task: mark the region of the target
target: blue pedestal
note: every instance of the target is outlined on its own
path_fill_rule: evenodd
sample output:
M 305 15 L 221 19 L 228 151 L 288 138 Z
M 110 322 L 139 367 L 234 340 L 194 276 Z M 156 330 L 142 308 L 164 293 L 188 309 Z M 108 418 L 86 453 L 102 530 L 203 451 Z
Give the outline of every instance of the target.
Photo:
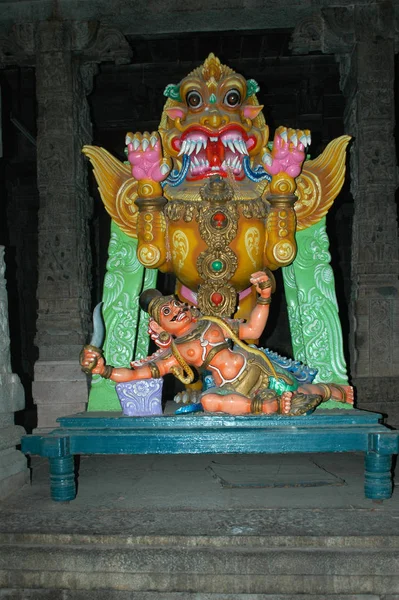
M 116 412 L 106 413 L 87 412 L 60 418 L 60 427 L 45 435 L 36 434 L 24 436 L 22 440 L 22 451 L 27 454 L 46 456 L 50 459 L 50 482 L 52 498 L 57 501 L 73 500 L 77 492 L 74 483 L 73 456 L 83 454 L 150 454 L 249 453 L 260 454 L 338 452 L 356 452 L 361 451 L 365 453 L 365 494 L 367 498 L 379 500 L 388 499 L 392 493 L 392 456 L 399 453 L 399 431 L 390 430 L 379 422 L 381 415 L 357 410 L 317 410 L 313 415 L 298 417 L 274 416 L 233 416 L 218 414 L 213 415 L 198 413 L 183 415 L 168 415 L 145 417 L 129 417 Z

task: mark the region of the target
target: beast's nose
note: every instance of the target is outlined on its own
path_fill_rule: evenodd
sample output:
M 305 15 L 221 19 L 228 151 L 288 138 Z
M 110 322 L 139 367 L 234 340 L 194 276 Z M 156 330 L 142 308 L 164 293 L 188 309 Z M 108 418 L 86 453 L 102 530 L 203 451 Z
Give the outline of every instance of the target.
M 200 123 L 204 126 L 210 127 L 214 129 L 219 129 L 219 128 L 228 124 L 230 120 L 228 116 L 219 112 L 219 111 L 214 110 L 210 111 L 200 118 Z

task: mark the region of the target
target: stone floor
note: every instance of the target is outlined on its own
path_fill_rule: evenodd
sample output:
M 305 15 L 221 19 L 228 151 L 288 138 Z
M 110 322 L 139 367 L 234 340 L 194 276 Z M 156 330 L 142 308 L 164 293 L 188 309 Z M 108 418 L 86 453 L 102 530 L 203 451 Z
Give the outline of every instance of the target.
M 23 531 L 89 532 L 95 523 L 96 532 L 112 533 L 125 532 L 131 526 L 135 535 L 151 534 L 236 535 L 382 535 L 388 531 L 399 536 L 399 488 L 395 490 L 391 499 L 379 504 L 365 498 L 363 491 L 363 454 L 358 454 L 271 455 L 252 455 L 85 456 L 81 458 L 77 498 L 71 503 L 57 503 L 50 500 L 47 459 L 32 457 L 32 483 L 1 502 L 0 533 Z
M 47 461 L 33 456 L 31 483 L 0 503 L 0 600 L 209 600 L 399 600 L 399 487 L 390 500 L 378 503 L 365 499 L 363 492 L 363 456 L 359 454 L 268 455 L 86 456 L 81 458 L 78 496 L 72 503 L 56 503 L 50 500 Z

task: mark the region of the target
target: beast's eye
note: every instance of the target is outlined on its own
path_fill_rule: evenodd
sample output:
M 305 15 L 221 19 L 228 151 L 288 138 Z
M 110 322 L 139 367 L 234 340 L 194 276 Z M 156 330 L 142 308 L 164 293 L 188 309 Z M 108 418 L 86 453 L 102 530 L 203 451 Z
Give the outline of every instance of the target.
M 241 96 L 239 91 L 235 89 L 233 89 L 226 93 L 226 94 L 224 98 L 224 104 L 225 104 L 230 107 L 235 107 L 239 105 L 241 101 Z
M 162 314 L 166 316 L 170 314 L 171 313 L 171 309 L 167 306 L 162 308 Z
M 202 105 L 203 101 L 201 94 L 197 91 L 191 91 L 187 94 L 186 99 L 187 103 L 190 107 L 194 108 L 198 108 Z

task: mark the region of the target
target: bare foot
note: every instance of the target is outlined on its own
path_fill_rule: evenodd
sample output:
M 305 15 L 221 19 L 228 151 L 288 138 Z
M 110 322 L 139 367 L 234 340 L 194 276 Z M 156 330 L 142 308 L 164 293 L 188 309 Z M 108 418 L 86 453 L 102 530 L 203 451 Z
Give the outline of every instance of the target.
M 289 414 L 291 410 L 292 404 L 292 399 L 293 393 L 288 391 L 286 391 L 281 395 L 280 406 L 281 414 Z
M 329 386 L 331 390 L 331 399 L 339 402 L 348 403 L 353 405 L 354 401 L 354 390 L 352 386 L 348 385 L 341 385 L 330 383 Z

